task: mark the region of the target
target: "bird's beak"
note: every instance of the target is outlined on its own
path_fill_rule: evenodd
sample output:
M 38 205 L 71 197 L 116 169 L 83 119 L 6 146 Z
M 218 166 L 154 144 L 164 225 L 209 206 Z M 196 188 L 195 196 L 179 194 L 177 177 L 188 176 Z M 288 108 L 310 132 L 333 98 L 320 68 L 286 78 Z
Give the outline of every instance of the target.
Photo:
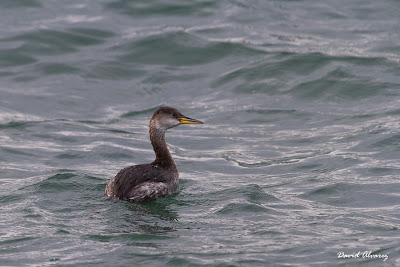
M 180 124 L 203 124 L 203 122 L 199 120 L 194 119 L 187 117 L 183 116 L 178 118 Z

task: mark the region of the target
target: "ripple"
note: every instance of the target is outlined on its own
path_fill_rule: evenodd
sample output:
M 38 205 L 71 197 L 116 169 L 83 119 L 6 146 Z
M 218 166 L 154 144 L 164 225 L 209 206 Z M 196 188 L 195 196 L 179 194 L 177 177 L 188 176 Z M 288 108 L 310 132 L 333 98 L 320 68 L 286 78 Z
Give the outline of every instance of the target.
M 94 193 L 94 191 L 102 192 L 104 188 L 104 179 L 95 176 L 78 174 L 69 172 L 61 172 L 63 173 L 58 173 L 32 185 L 32 187 L 36 190 L 38 194 L 59 193 L 66 193 L 66 195 L 72 194 L 74 192 L 90 192 Z M 102 196 L 101 192 L 97 197 Z
M 77 175 L 72 173 L 60 173 L 50 177 L 36 185 L 36 186 L 40 192 L 56 192 L 69 190 L 73 188 L 78 186 L 76 183 L 76 179 L 72 179 L 77 177 Z
M 17 129 L 21 128 L 25 128 L 30 122 L 18 121 L 11 121 L 9 122 L 0 124 L 0 129 L 13 129 L 17 128 Z
M 270 77 L 280 76 L 286 73 L 295 72 L 293 73 L 306 75 L 330 63 L 329 57 L 318 53 L 304 54 L 282 53 L 278 53 L 273 56 L 266 57 L 266 60 L 256 62 L 247 66 L 237 68 L 224 74 L 214 82 L 214 86 L 219 86 L 236 79 L 241 79 L 247 82 L 262 81 Z
M 100 79 L 107 80 L 116 80 L 125 79 L 130 80 L 144 75 L 145 71 L 140 69 L 134 64 L 124 63 L 117 61 L 106 61 L 108 62 L 103 62 L 92 67 L 91 66 L 87 72 L 83 74 L 84 77 Z
M 83 158 L 83 156 L 79 154 L 73 153 L 61 153 L 56 156 L 56 158 L 61 159 L 76 159 Z
M 146 233 L 123 233 L 121 234 L 105 234 L 87 235 L 86 238 L 93 240 L 104 242 L 108 242 L 117 240 L 130 241 L 143 241 L 147 243 L 148 242 L 152 240 L 166 240 L 171 239 L 171 237 L 167 235 L 162 235 L 158 234 L 158 235 Z
M 323 151 L 299 151 L 294 153 L 291 155 L 283 155 L 280 157 L 275 157 L 271 159 L 261 160 L 257 157 L 250 157 L 249 155 L 237 152 L 231 153 L 233 152 L 224 152 L 222 157 L 226 160 L 235 163 L 241 167 L 248 168 L 268 167 L 269 166 L 298 163 L 306 159 L 315 157 L 321 154 L 327 153 Z M 298 141 L 300 140 L 295 140 Z
M 374 176 L 378 177 L 387 176 L 395 176 L 399 173 L 400 169 L 400 168 L 390 167 L 386 167 L 383 166 L 379 167 L 369 167 L 361 168 L 357 169 L 357 173 L 358 172 L 364 176 Z
M 165 72 L 159 72 L 154 75 L 143 80 L 143 83 L 156 84 L 160 85 L 164 85 L 170 82 L 182 82 L 195 80 L 200 78 L 204 75 L 196 74 L 182 74 L 176 75 L 171 73 Z
M 42 64 L 37 64 L 34 68 L 42 73 L 42 74 L 49 75 L 69 74 L 77 73 L 81 70 L 78 68 L 67 64 L 59 63 L 40 63 Z
M 106 39 L 115 35 L 111 32 L 90 28 L 71 28 L 65 31 L 47 30 L 40 30 L 21 34 L 13 37 L 0 39 L 1 42 L 22 42 L 22 44 L 17 47 L 11 55 L 24 55 L 28 54 L 33 55 L 57 55 L 74 52 L 78 51 L 78 47 L 97 45 L 105 42 Z M 7 60 L 11 63 L 15 61 Z
M 196 0 L 189 2 L 179 2 L 173 1 L 169 2 L 159 1 L 155 1 L 158 3 L 142 1 L 117 0 L 110 3 L 106 4 L 106 8 L 114 9 L 123 14 L 132 16 L 134 17 L 138 16 L 161 15 L 173 16 L 178 15 L 184 16 L 197 15 L 205 16 L 213 13 L 217 5 L 215 1 L 205 0 Z
M 119 50 L 127 51 L 118 59 L 124 62 L 134 62 L 146 64 L 157 64 L 177 66 L 186 66 L 210 63 L 221 59 L 233 54 L 237 56 L 255 55 L 261 52 L 241 44 L 236 44 L 225 42 L 210 42 L 194 35 L 184 32 L 169 32 L 143 38 L 139 40 L 136 40 L 122 46 Z
M 25 54 L 22 50 L 18 49 L 4 49 L 0 50 L 0 66 L 3 67 L 9 67 L 23 65 L 31 64 L 38 61 L 33 57 Z
M 36 239 L 35 237 L 27 236 L 24 237 L 14 238 L 3 240 L 0 241 L 0 244 L 3 245 L 12 245 L 12 244 L 24 242 Z
M 274 196 L 267 193 L 258 185 L 253 184 L 246 185 L 240 186 L 206 193 L 196 197 L 200 197 L 203 199 L 207 199 L 207 201 L 218 201 L 235 200 L 242 199 L 250 203 L 260 204 L 264 203 L 279 202 L 280 200 Z
M 400 200 L 400 196 L 398 192 L 400 188 L 400 184 L 395 183 L 387 184 L 355 184 L 342 182 L 321 187 L 310 191 L 300 196 L 303 198 L 323 203 L 334 206 L 341 207 L 364 208 L 369 208 L 373 207 L 375 208 L 392 207 L 397 206 Z
M 249 123 L 254 123 L 258 124 L 271 122 L 272 123 L 281 120 L 296 120 L 294 121 L 300 120 L 304 121 L 311 117 L 311 114 L 297 110 L 293 109 L 262 109 L 252 108 L 254 109 L 244 110 L 250 115 L 246 116 L 249 117 L 248 122 Z
M 247 212 L 252 214 L 257 213 L 267 213 L 275 215 L 279 214 L 281 213 L 277 212 L 270 208 L 265 207 L 262 205 L 260 205 L 252 203 L 231 203 L 227 204 L 216 212 L 218 214 L 240 216 L 246 216 Z
M 40 7 L 42 6 L 38 0 L 3 0 L 0 2 L 0 6 L 3 8 L 19 8 L 36 7 Z
M 336 70 L 332 71 L 320 78 L 310 81 L 300 83 L 291 89 L 291 92 L 296 95 L 304 97 L 319 98 L 319 99 L 336 97 L 353 100 L 369 97 L 377 94 L 386 89 L 396 87 L 394 88 L 400 87 L 398 84 L 394 84 L 376 81 L 370 78 L 355 77 L 337 68 Z
M 5 205 L 11 204 L 15 203 L 16 204 L 24 199 L 24 196 L 20 194 L 12 194 L 8 195 L 2 195 L 0 198 L 0 203 L 4 204 Z
M 379 141 L 372 144 L 371 147 L 379 149 L 384 149 L 387 151 L 399 151 L 400 147 L 400 134 L 392 134 L 387 137 L 386 137 Z
M 122 118 L 126 118 L 135 117 L 139 116 L 152 114 L 158 107 L 151 107 L 151 108 L 140 110 L 135 111 L 131 111 L 124 113 L 121 115 L 119 116 Z
M 259 60 L 249 65 L 243 66 L 223 74 L 211 84 L 215 88 L 223 86 L 233 86 L 236 92 L 250 94 L 256 93 L 277 94 L 288 94 L 299 97 L 312 98 L 324 100 L 332 98 L 354 100 L 366 98 L 377 95 L 383 90 L 388 90 L 394 88 L 400 88 L 400 83 L 382 82 L 378 76 L 372 77 L 356 75 L 352 74 L 351 66 L 367 65 L 378 66 L 386 61 L 379 58 L 370 58 L 335 56 L 331 56 L 319 53 L 307 53 L 303 54 L 291 53 L 276 53 L 273 55 L 267 55 L 264 60 Z M 287 81 L 290 75 L 292 81 Z

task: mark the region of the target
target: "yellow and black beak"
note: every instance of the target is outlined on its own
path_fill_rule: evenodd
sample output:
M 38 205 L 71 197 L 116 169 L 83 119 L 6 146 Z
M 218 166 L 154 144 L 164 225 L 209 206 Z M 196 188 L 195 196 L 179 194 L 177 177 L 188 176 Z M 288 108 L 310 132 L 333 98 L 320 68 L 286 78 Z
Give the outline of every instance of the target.
M 188 117 L 182 116 L 178 118 L 180 124 L 203 124 L 203 122 L 202 121 L 190 118 Z

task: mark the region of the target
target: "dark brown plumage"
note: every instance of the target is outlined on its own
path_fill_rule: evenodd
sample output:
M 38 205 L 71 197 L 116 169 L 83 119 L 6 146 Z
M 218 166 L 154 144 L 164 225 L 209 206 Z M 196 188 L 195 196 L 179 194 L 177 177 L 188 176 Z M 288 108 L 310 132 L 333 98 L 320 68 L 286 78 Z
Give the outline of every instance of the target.
M 108 182 L 104 193 L 109 197 L 126 200 L 137 201 L 144 201 L 153 199 L 173 193 L 177 190 L 178 184 L 178 179 L 179 175 L 174 161 L 168 149 L 165 139 L 165 133 L 167 129 L 183 124 L 199 124 L 203 122 L 186 117 L 174 108 L 168 107 L 160 107 L 153 115 L 150 121 L 149 128 L 149 132 L 151 143 L 155 152 L 156 156 L 155 160 L 149 164 L 144 164 L 127 167 L 119 171 L 115 177 Z

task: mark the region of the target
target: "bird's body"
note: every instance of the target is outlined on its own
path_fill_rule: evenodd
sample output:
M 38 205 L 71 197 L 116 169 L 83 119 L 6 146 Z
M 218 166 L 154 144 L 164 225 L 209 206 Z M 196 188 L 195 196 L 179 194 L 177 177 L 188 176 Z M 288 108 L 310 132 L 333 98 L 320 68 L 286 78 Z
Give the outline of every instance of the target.
M 114 179 L 110 181 L 106 188 L 106 195 L 110 197 L 115 197 L 121 199 L 137 201 L 143 201 L 152 199 L 170 194 L 176 191 L 178 183 L 178 174 L 177 170 L 165 169 L 156 165 L 148 164 L 142 164 L 124 168 L 118 172 Z
M 174 161 L 168 149 L 165 139 L 165 133 L 167 129 L 174 127 L 180 124 L 198 124 L 203 122 L 183 116 L 180 112 L 173 108 L 167 107 L 161 107 L 154 113 L 150 122 L 149 129 L 150 139 L 157 158 L 151 163 L 131 166 L 120 170 L 114 178 L 110 180 L 105 189 L 105 193 L 108 197 L 139 202 L 153 199 L 175 193 L 178 187 L 178 179 L 179 175 Z

